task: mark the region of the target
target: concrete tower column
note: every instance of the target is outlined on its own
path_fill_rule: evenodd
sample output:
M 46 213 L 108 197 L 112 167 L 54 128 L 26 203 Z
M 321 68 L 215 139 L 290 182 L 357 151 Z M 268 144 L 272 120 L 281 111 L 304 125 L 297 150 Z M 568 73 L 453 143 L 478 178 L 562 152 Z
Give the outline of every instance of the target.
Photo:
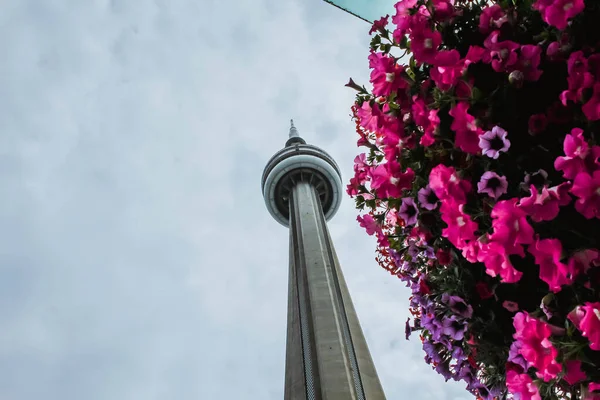
M 341 177 L 335 161 L 326 153 L 317 147 L 308 145 L 300 138 L 292 122 L 289 139 L 285 148 L 272 158 L 265 169 L 263 176 L 263 193 L 267 207 L 276 220 L 290 228 L 290 253 L 287 339 L 286 343 L 285 400 L 379 400 L 385 397 L 347 288 L 327 226 L 327 220 L 335 214 L 341 201 Z

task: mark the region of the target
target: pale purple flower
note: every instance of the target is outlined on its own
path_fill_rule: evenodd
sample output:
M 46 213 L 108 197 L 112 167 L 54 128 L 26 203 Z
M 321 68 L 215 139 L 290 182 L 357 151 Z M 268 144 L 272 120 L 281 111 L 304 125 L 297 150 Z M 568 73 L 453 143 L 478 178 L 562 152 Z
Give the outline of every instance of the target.
M 494 159 L 498 158 L 501 152 L 506 152 L 510 147 L 510 142 L 507 138 L 508 132 L 498 126 L 494 126 L 491 131 L 488 131 L 479 137 L 479 146 L 482 150 L 482 154 Z
M 449 368 L 449 363 L 450 362 L 446 361 L 445 362 L 441 362 L 437 364 L 434 368 L 436 372 L 437 372 L 445 378 L 445 381 L 448 381 L 451 377 L 452 379 L 452 373 Z
M 472 367 L 468 361 L 465 361 L 455 367 L 457 371 L 456 375 L 457 379 L 458 380 L 462 380 L 464 381 L 468 384 L 466 385 L 470 385 L 474 382 L 475 378 L 475 374 Z
M 457 346 L 452 349 L 452 358 L 456 360 L 457 361 L 457 365 L 462 362 L 466 360 L 467 358 L 462 347 Z
M 405 325 L 405 339 L 408 340 L 412 332 L 412 328 L 410 324 L 410 318 L 407 318 Z
M 461 316 L 465 318 L 471 318 L 473 311 L 472 305 L 467 305 L 465 301 L 461 297 L 457 296 L 452 296 L 446 293 L 444 293 L 441 298 L 443 303 L 447 304 L 454 313 Z
M 508 183 L 506 177 L 498 175 L 497 173 L 490 171 L 486 171 L 482 176 L 478 184 L 478 193 L 484 193 L 493 198 L 494 199 L 498 199 L 501 195 L 506 193 L 508 188 Z
M 414 225 L 417 221 L 418 214 L 419 214 L 417 206 L 413 198 L 408 197 L 402 199 L 402 203 L 400 207 L 398 212 L 398 216 L 402 218 L 405 221 L 406 225 Z
M 547 184 L 548 173 L 544 169 L 540 169 L 532 174 L 526 174 L 523 181 L 520 185 L 521 188 L 526 191 L 529 192 L 531 184 L 537 187 L 542 187 Z
M 464 333 L 466 330 L 466 324 L 462 321 L 458 320 L 455 316 L 450 316 L 452 317 L 447 317 L 443 319 L 441 332 L 445 335 L 455 340 L 462 340 L 464 337 Z
M 425 360 L 428 363 L 435 362 L 433 363 L 438 363 L 442 361 L 441 351 L 442 349 L 441 347 L 436 345 L 430 341 L 423 341 L 423 349 L 426 353 Z
M 433 191 L 429 185 L 426 186 L 418 191 L 418 200 L 420 205 L 425 209 L 429 210 L 433 210 L 437 207 L 438 203 L 438 198 Z
M 409 255 L 414 259 L 417 257 L 420 252 L 420 250 L 417 246 L 414 241 L 411 241 L 409 244 L 407 251 L 408 256 Z
M 521 342 L 517 340 L 512 343 L 510 347 L 509 352 L 508 361 L 513 363 L 522 367 L 524 371 L 528 371 L 528 363 L 522 355 L 521 356 L 520 350 L 522 346 Z

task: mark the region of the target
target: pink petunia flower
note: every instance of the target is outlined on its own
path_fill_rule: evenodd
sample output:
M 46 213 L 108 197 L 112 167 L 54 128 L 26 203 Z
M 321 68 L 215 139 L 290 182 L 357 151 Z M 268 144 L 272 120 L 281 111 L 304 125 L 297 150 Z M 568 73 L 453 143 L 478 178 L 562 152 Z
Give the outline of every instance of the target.
M 528 247 L 528 252 L 533 255 L 535 259 L 535 263 L 539 266 L 540 270 L 539 275 L 540 279 L 548 284 L 551 291 L 555 293 L 560 291 L 562 285 L 572 284 L 573 281 L 570 277 L 574 274 L 569 270 L 569 266 L 561 262 L 562 254 L 562 243 L 557 239 L 542 239 L 536 238 L 535 242 Z
M 382 230 L 380 225 L 375 220 L 371 215 L 367 214 L 361 216 L 360 215 L 356 218 L 359 223 L 360 226 L 364 228 L 369 236 L 373 235 L 378 232 Z
M 375 102 L 372 107 L 369 101 L 365 101 L 362 105 L 357 111 L 357 115 L 359 119 L 360 126 L 366 130 L 372 132 L 378 131 L 381 124 L 380 120 L 383 118 L 383 115 L 380 107 Z
M 559 212 L 560 206 L 565 206 L 571 202 L 571 197 L 567 194 L 572 185 L 568 182 L 565 182 L 560 185 L 550 188 L 545 185 L 542 189 L 540 194 L 534 185 L 530 185 L 531 196 L 520 199 L 519 206 L 524 211 L 536 222 L 549 221 L 555 219 Z
M 507 16 L 500 5 L 494 3 L 494 5 L 486 7 L 482 10 L 479 21 L 479 29 L 481 33 L 486 34 L 490 33 L 491 31 L 499 28 L 508 21 Z
M 429 178 L 429 185 L 437 197 L 442 201 L 449 200 L 453 200 L 460 204 L 465 204 L 467 195 L 471 190 L 471 186 L 470 182 L 459 178 L 456 171 L 453 167 L 447 167 L 443 164 L 439 164 L 431 170 Z
M 451 129 L 455 132 L 455 146 L 467 153 L 474 154 L 479 154 L 480 150 L 478 143 L 481 137 L 482 131 L 477 125 L 474 117 L 468 113 L 469 106 L 469 102 L 462 101 L 452 108 L 449 113 L 454 119 L 451 125 Z
M 347 192 L 350 196 L 354 196 L 358 194 L 359 186 L 364 185 L 368 178 L 369 177 L 368 172 L 370 168 L 366 163 L 366 156 L 363 152 L 362 154 L 356 156 L 354 160 L 354 171 L 355 175 L 350 181 L 350 183 L 347 187 Z
M 498 126 L 494 126 L 491 131 L 488 131 L 479 137 L 479 146 L 482 150 L 482 154 L 494 159 L 498 158 L 501 152 L 507 152 L 510 147 L 510 142 L 507 138 L 508 132 Z
M 568 264 L 568 268 L 572 274 L 571 278 L 574 279 L 579 275 L 585 273 L 592 267 L 596 267 L 600 266 L 600 251 L 593 249 L 586 249 L 580 251 L 573 254 L 569 260 Z
M 400 164 L 395 161 L 390 161 L 386 163 L 378 166 L 371 170 L 371 188 L 375 190 L 378 197 L 382 198 L 393 197 L 401 197 L 403 190 L 410 188 L 414 179 L 414 172 L 411 168 L 407 168 L 406 171 L 402 171 Z
M 590 121 L 596 121 L 600 119 L 600 83 L 595 83 L 593 87 L 593 93 L 591 98 L 583 105 L 582 110 L 586 117 Z
M 390 57 L 382 53 L 377 53 L 373 52 L 369 55 L 370 67 L 372 70 L 370 76 L 370 81 L 373 85 L 373 94 L 376 96 L 387 96 L 401 88 L 406 88 L 408 84 L 403 75 L 405 74 L 404 67 L 400 66 L 393 57 Z
M 542 71 L 538 69 L 541 60 L 541 56 L 542 48 L 536 45 L 522 45 L 520 51 L 520 55 L 518 64 L 518 68 L 524 75 L 524 79 L 530 81 L 537 81 L 540 77 L 542 75 Z
M 438 52 L 438 49 L 442 41 L 441 33 L 430 28 L 427 23 L 418 23 L 411 27 L 411 31 L 409 35 L 411 40 L 411 50 L 413 53 L 415 60 L 420 63 L 424 63 L 433 64 L 433 63 Z
M 570 134 L 566 135 L 563 146 L 564 151 L 566 156 L 557 157 L 554 164 L 555 169 L 562 171 L 564 179 L 573 179 L 581 172 L 586 172 L 590 174 L 600 168 L 600 165 L 597 161 L 600 156 L 600 146 L 595 145 L 590 147 L 583 135 L 583 130 L 579 128 L 573 128 Z
M 376 32 L 384 32 L 386 27 L 388 23 L 389 15 L 387 15 L 375 21 L 374 22 L 369 32 L 369 36 L 370 35 Z
M 485 265 L 487 274 L 493 277 L 499 276 L 502 282 L 507 283 L 514 283 L 519 281 L 522 276 L 522 272 L 516 270 L 510 261 L 509 255 L 504 247 L 499 242 L 491 242 L 482 245 L 477 257 L 477 261 L 481 262 Z
M 556 360 L 558 351 L 549 340 L 552 333 L 550 328 L 547 323 L 533 318 L 524 312 L 518 312 L 513 319 L 513 324 L 516 331 L 513 336 L 515 340 L 521 342 L 520 354 L 525 358 L 529 366 L 534 366 L 537 370 L 536 374 L 545 381 L 547 382 L 556 377 L 562 371 L 562 367 Z
M 542 15 L 543 20 L 547 23 L 563 31 L 567 26 L 568 20 L 574 17 L 585 9 L 584 0 L 538 0 L 534 3 L 533 8 L 538 10 Z
M 521 46 L 517 43 L 509 40 L 503 41 L 499 41 L 500 30 L 496 30 L 489 35 L 484 42 L 485 49 L 488 49 L 492 67 L 497 72 L 511 72 L 515 69 L 519 59 L 517 51 Z
M 404 220 L 407 226 L 413 225 L 417 223 L 419 212 L 416 204 L 413 198 L 406 197 L 401 200 L 402 202 L 398 212 L 398 216 Z
M 432 0 L 433 9 L 434 11 L 433 15 L 433 19 L 439 22 L 447 21 L 453 17 L 457 13 L 453 5 L 454 0 Z
M 498 175 L 497 173 L 490 171 L 486 171 L 482 176 L 478 184 L 478 193 L 484 193 L 496 200 L 503 194 L 507 192 L 508 187 L 508 183 L 506 177 Z
M 455 246 L 460 249 L 465 246 L 466 242 L 475 240 L 475 233 L 478 228 L 477 224 L 473 221 L 469 215 L 464 212 L 463 205 L 458 203 L 453 199 L 449 198 L 449 199 L 442 201 L 442 205 L 440 209 L 442 219 L 448 226 L 442 232 L 442 236 L 446 238 Z
M 575 209 L 587 219 L 596 218 L 600 218 L 600 168 L 591 175 L 586 172 L 580 172 L 575 177 L 571 191 L 578 199 L 575 203 Z
M 568 360 L 565 364 L 565 375 L 563 378 L 570 386 L 574 385 L 587 378 L 587 376 L 581 369 L 581 361 L 577 360 Z
M 563 91 L 560 96 L 561 103 L 566 106 L 570 100 L 571 101 L 576 103 L 581 102 L 585 89 L 592 87 L 594 84 L 594 77 L 588 70 L 589 63 L 583 52 L 584 51 L 577 51 L 570 54 L 567 62 L 568 72 L 568 76 L 567 80 L 568 84 L 568 90 Z
M 581 331 L 583 336 L 588 338 L 592 350 L 600 351 L 600 302 L 590 303 L 592 302 L 586 302 L 585 304 L 577 307 L 568 314 L 568 319 L 572 321 L 575 326 Z
M 506 385 L 509 392 L 513 395 L 515 399 L 526 400 L 543 400 L 536 385 L 528 374 L 524 373 L 519 374 L 516 370 L 509 370 L 506 374 Z
M 534 231 L 526 217 L 526 213 L 517 206 L 517 197 L 512 199 L 499 201 L 495 204 L 491 212 L 493 232 L 490 236 L 488 240 L 501 244 L 508 254 L 516 254 L 524 256 L 524 252 L 521 245 L 527 245 L 534 242 Z
M 445 50 L 438 52 L 433 61 L 433 66 L 430 71 L 431 78 L 439 89 L 443 91 L 448 91 L 458 83 L 464 72 L 464 62 L 461 60 L 459 51 L 452 49 L 454 50 Z

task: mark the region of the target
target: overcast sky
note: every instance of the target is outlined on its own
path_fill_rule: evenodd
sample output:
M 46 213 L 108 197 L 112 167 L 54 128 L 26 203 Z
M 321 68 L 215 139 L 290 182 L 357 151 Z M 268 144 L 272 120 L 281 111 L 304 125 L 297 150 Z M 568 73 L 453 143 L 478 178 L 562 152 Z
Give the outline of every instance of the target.
M 325 149 L 339 162 L 346 183 L 351 173 L 356 137 L 349 115 L 354 93 L 344 85 L 350 75 L 360 82 L 368 82 L 368 24 L 318 0 L 3 0 L 0 4 L 0 316 L 0 400 L 112 400 L 283 399 L 288 253 L 288 231 L 269 217 L 260 194 L 260 177 L 267 159 L 285 143 L 290 117 L 306 140 Z M 388 399 L 470 399 L 461 384 L 446 383 L 424 363 L 419 339 L 403 340 L 409 291 L 374 262 L 375 242 L 358 226 L 352 200 L 346 197 L 330 228 L 348 284 Z

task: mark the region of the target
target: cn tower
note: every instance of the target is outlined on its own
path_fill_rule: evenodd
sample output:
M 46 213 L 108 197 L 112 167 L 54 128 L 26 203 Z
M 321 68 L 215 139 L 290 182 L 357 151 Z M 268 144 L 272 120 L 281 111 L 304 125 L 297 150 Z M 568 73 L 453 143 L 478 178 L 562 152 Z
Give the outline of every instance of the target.
M 290 243 L 287 332 L 284 400 L 379 400 L 386 399 L 340 267 L 328 229 L 327 223 L 336 213 L 341 203 L 342 185 L 340 170 L 331 156 L 316 146 L 307 144 L 299 135 L 292 121 L 288 139 L 284 148 L 276 153 L 267 163 L 262 176 L 262 190 L 267 209 L 276 221 L 290 229 Z

